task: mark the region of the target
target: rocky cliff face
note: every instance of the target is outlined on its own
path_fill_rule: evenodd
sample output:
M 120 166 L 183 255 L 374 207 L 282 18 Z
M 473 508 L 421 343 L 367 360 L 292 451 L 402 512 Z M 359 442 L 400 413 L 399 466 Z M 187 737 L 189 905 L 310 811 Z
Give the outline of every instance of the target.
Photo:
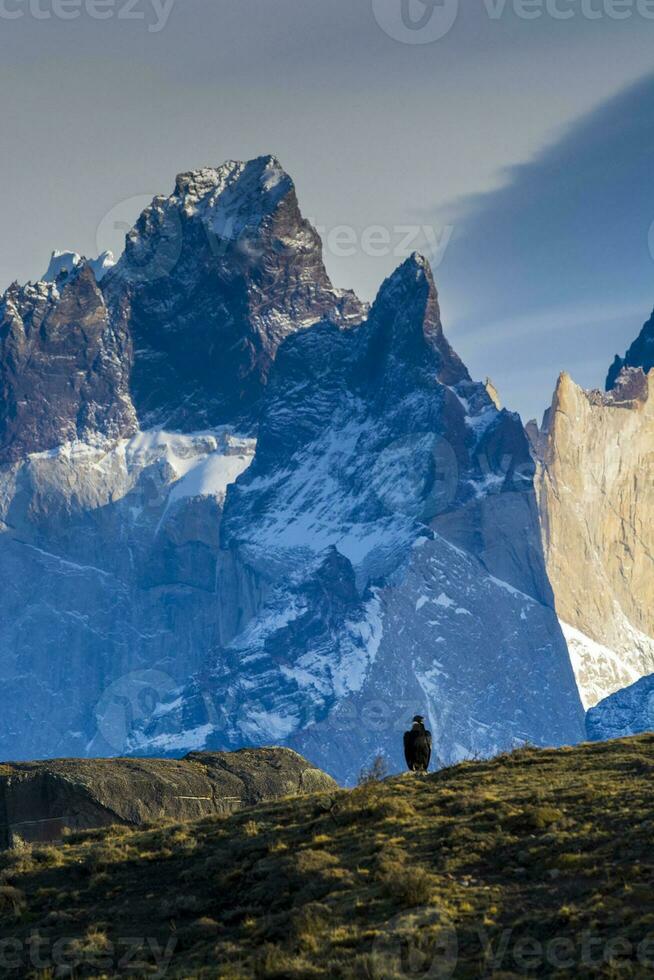
M 228 753 L 193 753 L 180 760 L 128 760 L 124 759 L 88 760 L 70 759 L 39 763 L 0 764 L 0 849 L 30 842 L 60 840 L 64 833 L 117 824 L 136 826 L 156 820 L 191 820 L 214 814 L 228 813 L 241 807 L 309 792 L 329 792 L 338 788 L 335 781 L 294 752 L 279 747 Z
M 299 748 L 330 771 L 352 782 L 366 757 L 382 751 L 396 768 L 401 767 L 401 732 L 418 708 L 428 715 L 440 764 L 474 753 L 486 754 L 527 739 L 542 744 L 575 741 L 582 733 L 582 711 L 543 565 L 533 487 L 533 465 L 518 417 L 497 409 L 483 385 L 474 383 L 443 335 L 434 284 L 426 261 L 414 255 L 384 284 L 365 324 L 351 330 L 325 323 L 289 338 L 279 349 L 262 416 L 257 453 L 251 466 L 229 491 L 222 525 L 219 573 L 232 581 L 219 644 L 192 683 L 165 702 L 151 724 L 134 733 L 133 752 L 160 752 L 198 739 L 211 748 L 281 741 Z
M 538 479 L 545 553 L 559 611 L 585 705 L 590 708 L 587 715 L 587 736 L 595 741 L 652 730 L 652 676 L 654 672 L 654 621 L 651 584 L 654 567 L 654 535 L 651 518 L 654 501 L 654 315 L 622 358 L 617 356 L 609 371 L 606 384 L 607 393 L 581 391 L 566 375 L 560 379 L 551 410 L 546 414 L 543 432 L 531 431 L 540 461 Z
M 190 431 L 232 422 L 249 429 L 256 423 L 258 403 L 279 343 L 292 332 L 325 318 L 341 324 L 360 322 L 364 309 L 353 293 L 334 290 L 325 272 L 319 235 L 301 215 L 292 181 L 273 157 L 265 157 L 245 163 L 236 162 L 179 175 L 171 197 L 156 197 L 127 237 L 124 255 L 102 281 L 114 318 L 133 338 L 135 355 L 131 383 L 135 404 L 142 427 L 159 426 Z
M 69 271 L 65 266 L 53 272 L 50 281 L 10 287 L 0 301 L 0 464 L 18 461 L 29 453 L 52 449 L 65 442 L 77 440 L 115 440 L 136 430 L 136 418 L 129 393 L 130 337 L 125 327 L 111 320 L 93 271 L 88 265 L 82 263 Z
M 654 565 L 654 428 L 654 370 L 646 374 L 638 367 L 623 369 L 607 394 L 580 389 L 567 375 L 562 375 L 541 432 L 533 434 L 539 464 L 536 482 L 547 566 L 583 700 L 587 708 L 654 670 L 654 606 L 652 588 Z

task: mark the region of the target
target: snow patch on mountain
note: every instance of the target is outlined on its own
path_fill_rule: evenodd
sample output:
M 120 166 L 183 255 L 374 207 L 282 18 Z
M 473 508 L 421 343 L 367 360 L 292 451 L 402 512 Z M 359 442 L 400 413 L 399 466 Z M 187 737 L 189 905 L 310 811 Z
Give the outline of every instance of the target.
M 0 727 L 0 755 L 27 758 L 48 756 L 113 755 L 127 751 L 133 718 L 140 716 L 143 689 L 155 708 L 164 694 L 180 689 L 191 671 L 199 667 L 217 627 L 216 569 L 222 509 L 228 486 L 251 463 L 255 442 L 225 428 L 184 434 L 152 429 L 116 443 L 99 435 L 93 442 L 71 441 L 0 470 L 0 572 L 4 581 L 0 635 L 2 659 L 4 725 Z M 193 732 L 186 741 L 168 740 L 170 752 L 199 747 L 201 733 Z M 20 729 L 20 721 L 37 710 L 42 722 Z M 144 669 L 149 671 L 146 684 L 139 678 Z
M 96 439 L 90 442 L 70 441 L 43 452 L 30 454 L 26 459 L 36 464 L 51 462 L 57 468 L 65 467 L 69 470 L 86 467 L 108 479 L 113 474 L 111 496 L 114 501 L 127 494 L 144 471 L 156 464 L 162 473 L 169 490 L 168 505 L 189 498 L 211 496 L 223 501 L 228 487 L 251 463 L 256 447 L 256 439 L 235 433 L 228 426 L 216 429 L 191 433 L 170 432 L 158 429 L 140 431 L 130 439 L 110 440 L 98 433 Z M 123 484 L 120 488 L 115 478 L 116 467 L 120 468 Z
M 585 709 L 591 708 L 610 694 L 633 683 L 642 676 L 642 660 L 631 664 L 624 655 L 597 642 L 565 622 L 561 621 L 561 627 L 567 643 L 581 698 Z
M 224 455 L 217 453 L 212 453 L 187 470 L 184 476 L 179 479 L 171 492 L 170 499 L 170 505 L 185 498 L 211 496 L 224 500 L 228 486 L 240 476 L 250 464 L 253 454 Z
M 162 754 L 173 754 L 177 755 L 199 750 L 203 748 L 212 729 L 212 725 L 203 725 L 191 730 L 172 734 L 163 735 L 153 740 L 149 746 Z M 134 740 L 131 745 L 133 751 L 137 754 L 139 747 L 138 740 Z
M 361 478 L 365 467 L 371 494 L 379 484 L 394 498 L 398 490 L 394 461 L 383 468 L 379 456 L 372 470 L 367 466 L 367 447 L 375 438 L 374 422 L 363 417 L 357 419 L 357 406 L 350 402 L 346 412 L 335 411 L 333 424 L 308 451 L 297 454 L 293 467 L 275 467 L 264 476 L 256 476 L 241 489 L 247 497 L 254 495 L 274 500 L 274 506 L 266 508 L 255 525 L 245 531 L 245 548 L 275 563 L 276 568 L 296 569 L 298 561 L 310 562 L 332 545 L 351 562 L 362 582 L 378 577 L 396 565 L 398 552 L 410 545 L 415 535 L 415 524 L 411 517 L 403 513 L 376 515 L 362 506 L 358 492 L 350 481 Z M 400 506 L 405 510 L 411 507 L 411 499 L 405 491 Z M 418 478 L 414 475 L 410 479 L 415 484 Z
M 94 273 L 97 282 L 100 283 L 109 270 L 115 266 L 116 262 L 113 254 L 109 249 L 101 253 L 96 259 L 88 260 L 88 264 Z
M 55 282 L 58 277 L 64 273 L 68 274 L 78 267 L 82 260 L 80 255 L 77 252 L 53 250 L 48 267 L 41 281 L 50 282 Z
M 52 252 L 48 267 L 42 278 L 43 282 L 55 283 L 62 274 L 68 275 L 85 264 L 91 268 L 95 276 L 96 282 L 100 283 L 106 274 L 115 264 L 115 260 L 112 251 L 104 251 L 95 259 L 87 260 L 74 251 L 60 251 L 56 250 Z
M 211 230 L 222 239 L 235 240 L 247 229 L 255 230 L 266 216 L 274 211 L 283 198 L 293 189 L 293 183 L 276 159 L 265 157 L 248 163 L 231 161 L 216 170 L 205 170 L 195 174 L 186 194 L 185 207 L 188 213 L 199 215 Z

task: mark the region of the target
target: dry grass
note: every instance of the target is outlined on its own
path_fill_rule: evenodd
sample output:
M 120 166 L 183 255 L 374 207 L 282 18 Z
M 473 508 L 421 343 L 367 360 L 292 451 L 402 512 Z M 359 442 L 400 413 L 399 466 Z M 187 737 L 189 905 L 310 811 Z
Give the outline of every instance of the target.
M 12 921 L 20 918 L 26 909 L 25 895 L 21 890 L 10 885 L 2 885 L 0 888 L 0 916 L 3 921 Z
M 425 975 L 514 980 L 528 976 L 650 978 L 654 975 L 654 736 L 558 751 L 527 749 L 486 762 L 470 762 L 430 776 L 372 780 L 354 790 L 276 802 L 224 818 L 205 819 L 195 824 L 154 826 L 140 831 L 112 828 L 70 836 L 60 848 L 36 848 L 0 856 L 0 938 L 24 941 L 36 933 L 49 944 L 67 936 L 76 959 L 74 977 L 113 977 L 128 975 L 116 966 L 118 943 L 126 937 L 148 937 L 162 951 L 170 941 L 174 949 L 167 977 L 233 980 L 248 978 L 363 980 Z M 156 976 L 151 948 L 140 949 L 131 977 Z M 455 959 L 447 942 L 456 939 Z

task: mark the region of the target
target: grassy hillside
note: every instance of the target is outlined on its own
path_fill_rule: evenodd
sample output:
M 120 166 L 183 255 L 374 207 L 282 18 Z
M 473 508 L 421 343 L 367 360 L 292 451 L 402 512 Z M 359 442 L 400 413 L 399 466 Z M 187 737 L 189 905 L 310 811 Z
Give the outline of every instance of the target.
M 427 777 L 404 776 L 354 790 L 283 801 L 226 817 L 136 831 L 111 829 L 70 837 L 65 844 L 0 856 L 0 976 L 60 977 L 62 965 L 75 963 L 73 976 L 116 976 L 333 978 L 514 977 L 552 975 L 564 977 L 652 977 L 654 973 L 654 735 L 605 744 L 589 744 L 561 751 L 522 750 L 487 762 L 468 763 Z

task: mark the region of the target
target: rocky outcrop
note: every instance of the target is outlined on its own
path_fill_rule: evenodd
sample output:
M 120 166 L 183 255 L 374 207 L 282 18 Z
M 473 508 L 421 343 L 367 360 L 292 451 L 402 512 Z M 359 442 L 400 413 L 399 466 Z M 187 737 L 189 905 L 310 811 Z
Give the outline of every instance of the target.
M 530 430 L 539 462 L 536 483 L 547 567 L 583 701 L 588 708 L 654 670 L 654 523 L 650 517 L 654 512 L 654 370 L 645 375 L 639 367 L 622 370 L 608 394 L 580 389 L 565 373 L 560 377 L 550 410 L 546 414 L 542 430 Z
M 60 839 L 65 832 L 118 824 L 134 826 L 164 819 L 181 821 L 230 812 L 241 807 L 309 792 L 332 791 L 338 787 L 331 777 L 317 769 L 296 753 L 284 748 L 261 748 L 230 753 L 193 753 L 180 760 L 134 759 L 81 760 L 73 759 L 0 765 L 0 848 Z
M 320 237 L 300 213 L 293 182 L 273 157 L 264 157 L 245 163 L 230 161 L 217 168 L 208 168 L 179 175 L 171 197 L 156 197 L 127 236 L 124 255 L 102 281 L 115 321 L 132 336 L 135 352 L 131 391 L 142 427 L 161 426 L 188 431 L 234 422 L 249 430 L 256 423 L 257 407 L 279 344 L 285 337 L 324 318 L 342 324 L 360 322 L 365 310 L 353 294 L 333 289 L 324 268 Z
M 489 396 L 499 411 L 502 407 L 499 393 L 496 387 L 490 378 L 486 378 L 484 385 Z
M 647 374 L 654 366 L 654 312 L 643 328 L 638 337 L 630 347 L 623 358 L 617 355 L 609 370 L 606 382 L 606 390 L 609 391 L 616 386 L 620 375 L 624 368 L 640 368 Z
M 0 301 L 0 465 L 19 460 L 29 453 L 52 449 L 66 442 L 77 440 L 115 440 L 136 430 L 136 419 L 129 394 L 130 339 L 126 328 L 112 321 L 92 270 L 86 263 L 80 263 L 70 271 L 64 267 L 52 281 L 10 287 Z
M 429 716 L 437 763 L 448 763 L 471 754 L 488 754 L 527 739 L 542 745 L 572 742 L 583 736 L 583 716 L 565 644 L 557 621 L 543 560 L 533 486 L 534 467 L 519 417 L 497 409 L 483 384 L 474 383 L 443 334 L 436 291 L 428 263 L 414 255 L 383 285 L 366 322 L 349 330 L 324 323 L 290 337 L 280 348 L 267 391 L 254 463 L 228 492 L 221 532 L 220 567 L 225 559 L 233 579 L 245 584 L 246 595 L 231 594 L 232 620 L 204 668 L 185 689 L 164 700 L 156 719 L 134 731 L 132 751 L 160 753 L 201 734 L 208 748 L 281 741 L 297 748 L 350 783 L 368 757 L 382 751 L 395 769 L 402 767 L 401 733 L 416 710 Z

